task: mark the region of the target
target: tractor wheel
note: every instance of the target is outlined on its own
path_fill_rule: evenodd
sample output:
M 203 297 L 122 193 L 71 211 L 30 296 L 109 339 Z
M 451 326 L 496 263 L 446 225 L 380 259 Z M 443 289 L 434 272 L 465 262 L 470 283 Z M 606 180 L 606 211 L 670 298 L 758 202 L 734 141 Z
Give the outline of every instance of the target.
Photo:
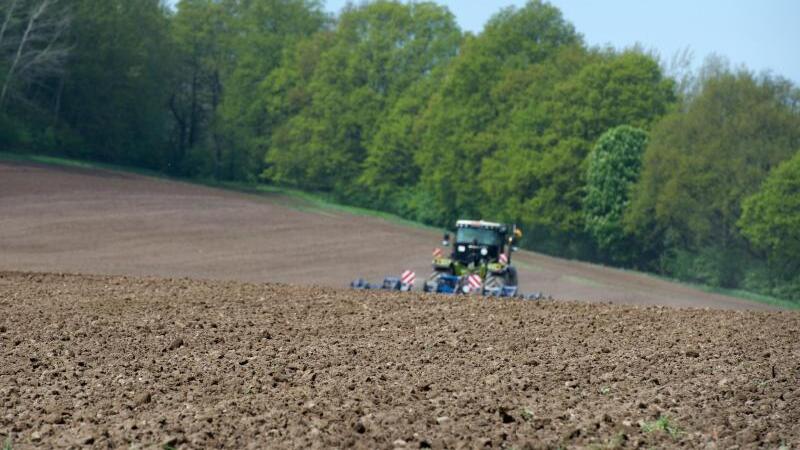
M 505 286 L 518 286 L 518 274 L 516 268 L 513 266 L 509 266 L 504 276 L 505 280 Z

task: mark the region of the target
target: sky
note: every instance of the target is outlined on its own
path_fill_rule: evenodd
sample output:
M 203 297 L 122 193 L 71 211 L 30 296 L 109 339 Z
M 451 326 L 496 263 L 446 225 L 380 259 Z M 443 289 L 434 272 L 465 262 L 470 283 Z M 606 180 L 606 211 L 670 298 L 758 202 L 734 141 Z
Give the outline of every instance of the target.
M 735 68 L 742 65 L 758 73 L 767 71 L 788 78 L 800 86 L 800 0 L 550 0 L 576 28 L 591 46 L 612 46 L 619 49 L 639 44 L 645 49 L 657 52 L 667 62 L 676 54 L 687 49 L 692 52 L 694 67 L 699 66 L 707 55 L 714 54 L 726 57 Z M 446 6 L 455 14 L 462 29 L 478 33 L 489 18 L 503 7 L 524 5 L 526 0 L 434 0 Z M 350 0 L 324 0 L 328 11 L 336 14 Z
M 800 0 L 551 0 L 550 4 L 557 6 L 590 46 L 609 44 L 616 48 L 626 48 L 638 43 L 648 50 L 654 50 L 667 62 L 677 53 L 687 48 L 692 51 L 695 68 L 710 54 L 725 56 L 735 68 L 743 64 L 749 69 L 759 73 L 765 71 L 788 78 L 800 86 Z M 462 29 L 477 33 L 494 13 L 507 6 L 524 6 L 525 0 L 435 0 L 447 7 L 455 14 Z M 348 0 L 326 0 L 328 11 L 338 12 Z

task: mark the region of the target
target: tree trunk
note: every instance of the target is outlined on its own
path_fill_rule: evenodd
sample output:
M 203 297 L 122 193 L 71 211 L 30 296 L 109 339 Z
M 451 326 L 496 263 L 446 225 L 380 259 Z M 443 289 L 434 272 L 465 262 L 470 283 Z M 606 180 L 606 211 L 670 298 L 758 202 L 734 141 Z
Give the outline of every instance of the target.
M 173 94 L 170 99 L 169 106 L 173 116 L 177 124 L 179 131 L 176 154 L 174 154 L 171 162 L 173 166 L 173 172 L 177 174 L 179 162 L 182 162 L 186 152 L 186 140 L 187 128 L 186 119 L 181 114 L 176 104 L 176 94 Z
M 222 177 L 222 148 L 218 131 L 219 122 L 218 124 L 217 110 L 221 99 L 222 89 L 219 72 L 215 71 L 212 77 L 212 111 L 214 124 L 212 128 L 212 137 L 215 149 L 215 179 L 219 181 Z
M 192 74 L 191 93 L 191 99 L 190 116 L 188 126 L 189 127 L 188 134 L 188 148 L 193 148 L 195 144 L 196 140 L 198 113 L 197 114 L 198 107 L 197 100 L 198 78 L 198 71 L 195 67 Z
M 8 6 L 8 11 L 6 12 L 6 16 L 3 23 L 2 27 L 0 27 L 0 48 L 2 48 L 2 43 L 7 29 L 10 23 L 17 4 L 18 0 L 11 0 L 11 2 Z
M 64 88 L 65 80 L 64 82 L 64 77 L 60 77 L 59 82 L 58 89 L 56 95 L 54 107 L 54 123 L 57 123 L 59 118 L 61 106 L 61 102 Z
M 8 72 L 1 92 L 0 93 L 0 108 L 2 108 L 8 91 L 9 84 L 12 78 L 22 56 L 24 48 L 26 45 L 35 24 L 38 19 L 44 12 L 47 8 L 50 0 L 43 0 L 39 7 L 35 8 L 28 21 L 28 23 L 25 31 L 17 49 L 16 53 Z

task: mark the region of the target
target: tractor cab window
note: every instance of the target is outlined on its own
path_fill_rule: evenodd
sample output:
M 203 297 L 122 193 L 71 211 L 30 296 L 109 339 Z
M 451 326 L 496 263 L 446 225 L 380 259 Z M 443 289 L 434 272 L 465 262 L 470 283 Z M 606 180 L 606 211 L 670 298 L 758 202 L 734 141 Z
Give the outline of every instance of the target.
M 459 243 L 464 243 L 471 244 L 475 242 L 479 245 L 496 247 L 501 246 L 502 239 L 499 233 L 495 230 L 479 228 L 458 228 L 457 232 L 456 241 Z

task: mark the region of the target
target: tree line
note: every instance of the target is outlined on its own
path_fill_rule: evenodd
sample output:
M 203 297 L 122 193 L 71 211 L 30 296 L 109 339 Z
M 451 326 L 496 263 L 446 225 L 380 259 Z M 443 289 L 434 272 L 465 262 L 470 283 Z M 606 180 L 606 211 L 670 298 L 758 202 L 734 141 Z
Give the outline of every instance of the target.
M 536 0 L 497 12 L 478 35 L 460 30 L 451 11 L 435 3 L 379 0 L 345 7 L 335 18 L 325 13 L 321 2 L 312 0 L 181 0 L 174 11 L 159 0 L 2 0 L 0 12 L 0 150 L 60 155 L 149 168 L 177 176 L 270 183 L 326 193 L 339 201 L 388 211 L 429 224 L 449 227 L 457 218 L 476 217 L 518 223 L 528 230 L 523 245 L 550 254 L 645 270 L 689 281 L 800 300 L 800 89 L 782 77 L 730 68 L 721 58 L 710 58 L 698 72 L 667 70 L 657 57 L 637 47 L 623 50 L 591 47 L 555 6 Z

